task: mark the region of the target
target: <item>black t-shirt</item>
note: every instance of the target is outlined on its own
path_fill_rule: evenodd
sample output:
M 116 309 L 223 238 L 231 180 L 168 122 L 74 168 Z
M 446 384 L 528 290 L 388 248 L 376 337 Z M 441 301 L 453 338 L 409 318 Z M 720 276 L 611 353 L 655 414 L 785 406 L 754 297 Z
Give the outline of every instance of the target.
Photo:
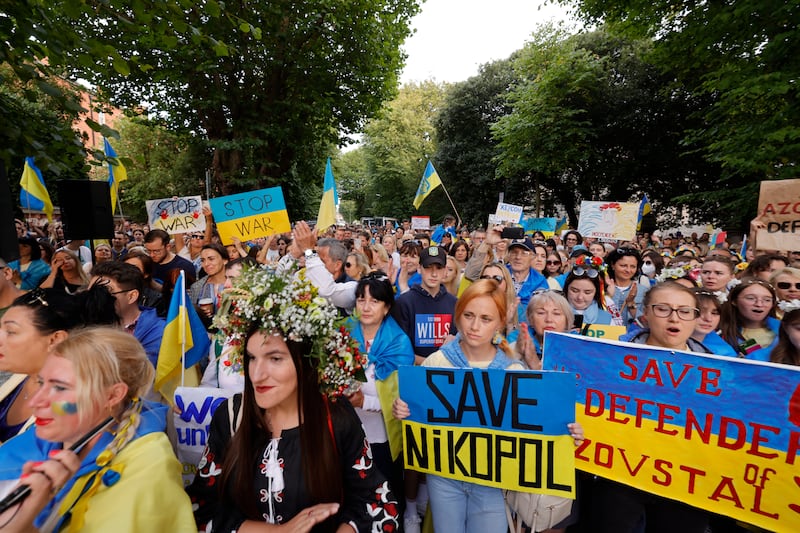
M 154 264 L 153 275 L 153 279 L 157 282 L 162 284 L 166 278 L 167 274 L 172 270 L 183 270 L 192 274 L 195 274 L 195 268 L 193 264 L 187 260 L 177 255 L 175 255 L 173 259 L 166 263 L 158 263 Z

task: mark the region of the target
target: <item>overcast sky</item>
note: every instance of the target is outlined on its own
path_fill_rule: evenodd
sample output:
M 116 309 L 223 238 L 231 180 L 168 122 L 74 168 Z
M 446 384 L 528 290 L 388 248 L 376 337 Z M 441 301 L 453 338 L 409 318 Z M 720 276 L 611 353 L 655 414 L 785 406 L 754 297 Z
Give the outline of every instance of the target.
M 421 12 L 412 20 L 412 26 L 416 31 L 406 42 L 404 48 L 408 56 L 405 68 L 401 76 L 401 82 L 418 81 L 433 79 L 437 81 L 452 82 L 462 81 L 477 74 L 479 66 L 488 62 L 506 58 L 517 49 L 521 48 L 540 24 L 549 21 L 570 21 L 565 9 L 539 0 L 426 0 L 421 7 Z

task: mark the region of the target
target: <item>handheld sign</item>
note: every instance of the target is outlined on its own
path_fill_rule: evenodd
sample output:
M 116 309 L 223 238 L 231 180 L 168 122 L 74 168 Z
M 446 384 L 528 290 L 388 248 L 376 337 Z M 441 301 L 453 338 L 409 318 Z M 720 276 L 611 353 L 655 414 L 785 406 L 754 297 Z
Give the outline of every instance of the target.
M 577 231 L 584 237 L 623 240 L 631 240 L 635 238 L 639 207 L 639 203 L 601 202 L 590 201 L 581 201 L 579 223 Z
M 405 466 L 410 469 L 487 486 L 575 498 L 574 445 L 566 426 L 574 420 L 575 380 L 574 375 L 557 372 L 512 371 L 401 366 L 399 370 L 400 397 L 408 403 L 411 415 L 403 421 L 403 434 Z
M 210 199 L 210 204 L 223 244 L 232 244 L 232 237 L 237 237 L 243 242 L 257 238 L 291 231 L 291 226 L 280 186 L 266 189 Z
M 588 439 L 575 451 L 578 468 L 652 493 L 755 525 L 770 531 L 800 531 L 800 368 L 711 355 L 704 355 L 547 332 L 543 360 L 546 368 L 578 373 L 577 419 L 583 426 Z
M 426 230 L 430 229 L 430 216 L 411 216 L 411 230 Z
M 759 249 L 786 250 L 800 250 L 800 179 L 792 179 L 790 180 L 782 180 L 762 181 L 760 187 L 759 204 L 758 209 L 759 217 L 766 225 L 766 229 L 758 230 L 756 238 Z
M 521 222 L 524 228 L 526 234 L 531 235 L 536 231 L 542 232 L 546 238 L 552 237 L 557 226 L 558 220 L 557 218 L 532 218 L 523 216 Z
M 508 222 L 516 224 L 520 222 L 523 214 L 523 207 L 511 204 L 500 202 L 499 201 L 496 208 L 495 217 L 502 222 Z
M 149 224 L 152 229 L 161 229 L 171 234 L 194 232 L 201 232 L 205 230 L 205 218 L 202 213 L 202 198 L 198 196 L 188 196 L 151 200 L 146 200 L 146 206 Z

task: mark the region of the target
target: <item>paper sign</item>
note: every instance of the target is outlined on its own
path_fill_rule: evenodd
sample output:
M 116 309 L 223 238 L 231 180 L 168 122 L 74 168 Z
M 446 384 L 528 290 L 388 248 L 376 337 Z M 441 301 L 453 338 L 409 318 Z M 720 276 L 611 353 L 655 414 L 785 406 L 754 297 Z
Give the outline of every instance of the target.
M 232 244 L 232 237 L 238 237 L 242 242 L 274 234 L 285 233 L 292 231 L 282 192 L 280 186 L 266 189 L 210 199 L 210 204 L 223 245 Z
M 795 532 L 800 530 L 800 368 L 711 355 L 702 355 L 565 334 L 545 333 L 544 367 L 578 374 L 577 419 L 583 426 L 587 439 L 576 451 L 577 468 L 649 492 L 773 531 Z
M 639 203 L 602 202 L 584 201 L 581 204 L 579 222 L 577 231 L 584 237 L 595 238 L 603 238 L 621 240 L 631 240 L 635 239 L 638 216 Z
M 411 230 L 426 230 L 430 229 L 430 216 L 411 216 Z
M 146 207 L 148 215 L 148 221 L 151 229 L 161 229 L 171 234 L 195 232 L 203 232 L 205 228 L 205 217 L 202 212 L 202 196 L 185 196 L 187 197 L 166 198 L 146 201 Z
M 523 216 L 521 223 L 525 229 L 525 233 L 528 235 L 532 235 L 536 231 L 542 232 L 546 238 L 552 237 L 558 224 L 558 218 L 532 218 Z
M 495 215 L 500 222 L 509 222 L 515 224 L 519 223 L 523 214 L 523 207 L 515 205 L 498 202 Z
M 401 366 L 399 370 L 400 397 L 408 403 L 411 414 L 403 423 L 404 460 L 406 468 L 483 485 L 526 492 L 542 493 L 575 498 L 574 445 L 566 426 L 574 419 L 575 381 L 574 375 L 558 372 L 515 371 Z
M 761 181 L 758 211 L 760 220 L 766 224 L 766 229 L 759 230 L 756 236 L 758 249 L 763 250 L 795 251 L 800 250 L 800 179 L 793 179 L 789 180 Z
M 585 334 L 586 336 L 600 339 L 611 340 L 618 340 L 620 336 L 626 333 L 627 328 L 623 326 L 605 325 L 592 324 L 587 330 Z

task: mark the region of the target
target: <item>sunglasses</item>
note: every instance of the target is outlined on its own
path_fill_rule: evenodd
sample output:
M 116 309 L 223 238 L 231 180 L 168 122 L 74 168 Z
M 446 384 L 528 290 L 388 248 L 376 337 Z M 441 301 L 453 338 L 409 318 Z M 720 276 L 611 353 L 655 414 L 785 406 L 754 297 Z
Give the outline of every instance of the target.
M 194 239 L 203 239 L 204 237 L 204 235 L 191 235 L 191 238 Z
M 481 275 L 480 278 L 482 280 L 486 279 L 490 279 L 495 281 L 499 283 L 503 282 L 504 280 L 503 276 L 499 275 Z
M 369 281 L 373 280 L 380 281 L 388 281 L 388 276 L 381 271 L 374 271 L 361 278 L 362 281 Z
M 547 260 L 546 263 L 548 265 L 560 265 L 562 264 L 561 261 L 559 261 Z
M 617 248 L 617 251 L 618 255 L 623 256 L 639 256 L 639 252 L 637 249 L 633 248 L 621 247 L 622 248 Z
M 588 277 L 593 279 L 598 277 L 598 270 L 594 269 L 582 267 L 577 267 L 572 270 L 572 273 L 577 277 L 586 275 Z
M 534 291 L 533 290 L 532 296 L 535 296 L 550 292 L 558 294 L 563 296 L 564 292 L 562 290 L 554 289 L 538 289 Z
M 796 290 L 800 290 L 800 282 L 790 283 L 792 282 L 777 282 L 777 288 L 781 289 L 782 290 L 786 290 L 791 289 L 793 285 Z

